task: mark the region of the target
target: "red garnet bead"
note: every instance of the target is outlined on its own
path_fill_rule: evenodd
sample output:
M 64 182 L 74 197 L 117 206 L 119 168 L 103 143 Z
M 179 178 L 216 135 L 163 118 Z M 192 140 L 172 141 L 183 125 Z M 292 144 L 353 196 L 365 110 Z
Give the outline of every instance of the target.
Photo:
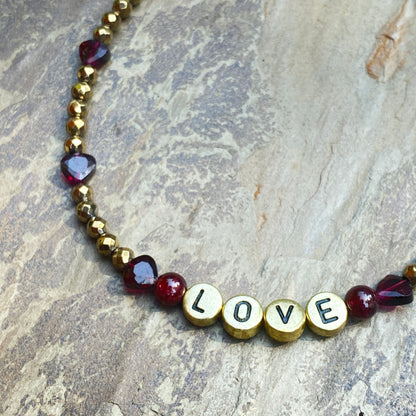
M 413 288 L 411 282 L 407 278 L 400 276 L 392 275 L 388 275 L 381 280 L 378 284 L 376 288 L 376 293 L 377 301 L 380 306 L 394 306 L 407 304 L 413 302 Z
M 132 294 L 140 294 L 148 292 L 153 289 L 157 276 L 157 267 L 153 257 L 146 255 L 142 255 L 131 260 L 126 266 L 123 273 L 124 284 L 127 291 Z
M 345 297 L 345 301 L 350 315 L 360 319 L 367 319 L 371 317 L 376 313 L 378 309 L 378 305 L 377 301 L 376 294 L 369 286 L 360 285 L 351 288 L 347 293 Z
M 96 162 L 94 157 L 88 154 L 80 153 L 76 153 L 72 154 L 69 154 L 63 157 L 61 161 L 61 170 L 64 178 L 72 187 L 80 183 L 86 183 L 91 178 L 95 171 L 96 167 Z
M 84 65 L 89 65 L 94 68 L 99 69 L 103 66 L 109 61 L 110 57 L 110 52 L 108 46 L 102 42 L 98 40 L 88 40 L 81 43 L 79 47 L 79 53 L 81 60 Z
M 154 292 L 156 298 L 161 304 L 169 306 L 175 305 L 179 304 L 182 300 L 185 293 L 187 289 L 187 285 L 185 279 L 180 275 L 176 273 L 171 272 L 162 275 L 157 279 Z

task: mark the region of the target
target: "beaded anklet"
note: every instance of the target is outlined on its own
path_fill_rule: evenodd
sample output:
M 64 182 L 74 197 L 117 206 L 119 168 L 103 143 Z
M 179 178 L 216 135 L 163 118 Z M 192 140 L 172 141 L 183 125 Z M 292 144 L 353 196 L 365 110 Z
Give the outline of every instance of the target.
M 288 299 L 280 299 L 271 303 L 264 311 L 259 302 L 251 296 L 243 295 L 233 297 L 223 304 L 221 293 L 212 285 L 205 283 L 197 284 L 188 289 L 184 277 L 172 272 L 158 276 L 157 265 L 151 256 L 143 255 L 135 258 L 132 249 L 119 246 L 117 237 L 108 232 L 107 222 L 97 215 L 97 207 L 93 200 L 93 190 L 87 183 L 95 172 L 96 162 L 93 156 L 84 153 L 85 145 L 83 138 L 86 132 L 87 101 L 91 98 L 93 86 L 97 79 L 97 71 L 109 61 L 110 57 L 108 46 L 121 22 L 131 14 L 132 7 L 139 4 L 141 0 L 116 0 L 111 11 L 102 16 L 102 25 L 96 28 L 93 33 L 94 40 L 87 40 L 80 45 L 79 51 L 83 65 L 78 71 L 78 83 L 73 86 L 71 92 L 74 99 L 68 105 L 69 119 L 65 127 L 69 136 L 64 145 L 66 155 L 61 162 L 61 170 L 66 181 L 72 186 L 72 197 L 77 204 L 76 210 L 78 218 L 87 225 L 87 233 L 96 240 L 99 253 L 105 256 L 111 256 L 114 267 L 122 272 L 126 291 L 132 294 L 139 294 L 153 291 L 157 300 L 164 305 L 176 305 L 182 303 L 184 316 L 196 326 L 208 326 L 214 324 L 221 314 L 224 328 L 232 336 L 239 339 L 247 339 L 253 337 L 259 330 L 263 322 L 267 333 L 274 339 L 281 342 L 293 341 L 301 336 L 307 321 L 311 330 L 322 336 L 333 336 L 340 332 L 345 326 L 348 314 L 359 319 L 371 318 L 378 309 L 391 310 L 396 306 L 411 303 L 413 299 L 413 287 L 416 283 L 416 264 L 410 264 L 403 270 L 403 276 L 388 275 L 377 284 L 375 291 L 367 286 L 355 286 L 348 291 L 345 297 L 345 301 L 335 294 L 327 292 L 315 294 L 308 302 L 305 309 L 295 301 Z

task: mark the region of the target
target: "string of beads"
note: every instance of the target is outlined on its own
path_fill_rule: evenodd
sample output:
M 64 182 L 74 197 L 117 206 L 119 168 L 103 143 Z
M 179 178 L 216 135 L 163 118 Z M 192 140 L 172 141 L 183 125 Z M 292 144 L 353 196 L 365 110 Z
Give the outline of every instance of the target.
M 416 284 L 416 264 L 409 264 L 404 270 L 402 276 L 388 275 L 378 283 L 375 290 L 363 285 L 352 287 L 347 293 L 344 300 L 334 293 L 324 292 L 313 295 L 305 307 L 290 299 L 279 299 L 272 302 L 264 311 L 260 303 L 253 297 L 246 295 L 235 296 L 223 303 L 222 295 L 217 288 L 207 283 L 196 284 L 188 289 L 184 278 L 177 273 L 169 272 L 159 276 L 156 262 L 148 254 L 135 257 L 131 249 L 119 246 L 118 238 L 109 232 L 107 221 L 99 216 L 92 189 L 88 184 L 96 169 L 96 162 L 93 156 L 85 153 L 84 137 L 87 129 L 86 118 L 88 110 L 87 102 L 91 99 L 93 86 L 97 80 L 97 71 L 110 60 L 109 44 L 113 41 L 113 33 L 119 28 L 121 21 L 129 17 L 133 7 L 139 4 L 141 0 L 115 0 L 111 11 L 103 15 L 102 24 L 93 30 L 93 39 L 82 42 L 79 51 L 82 64 L 77 73 L 78 81 L 71 89 L 73 99 L 68 106 L 69 119 L 66 125 L 66 129 L 69 136 L 64 144 L 65 155 L 61 161 L 62 174 L 67 183 L 72 186 L 72 198 L 77 203 L 76 212 L 80 221 L 86 224 L 87 232 L 95 241 L 100 254 L 110 257 L 116 270 L 122 272 L 126 292 L 136 295 L 152 291 L 160 304 L 168 306 L 182 304 L 184 315 L 192 324 L 203 327 L 213 325 L 221 315 L 224 328 L 232 336 L 239 339 L 247 339 L 253 337 L 264 323 L 266 331 L 273 339 L 282 342 L 294 341 L 301 335 L 307 322 L 311 330 L 322 336 L 332 336 L 338 334 L 345 326 L 348 315 L 361 319 L 367 319 L 374 315 L 378 309 L 391 310 L 398 306 L 413 302 L 413 288 Z

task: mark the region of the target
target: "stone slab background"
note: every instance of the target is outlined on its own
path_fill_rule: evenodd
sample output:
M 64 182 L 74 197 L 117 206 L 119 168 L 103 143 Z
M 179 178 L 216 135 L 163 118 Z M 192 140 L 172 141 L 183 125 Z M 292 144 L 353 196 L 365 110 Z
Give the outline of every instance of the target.
M 342 296 L 355 284 L 375 285 L 385 274 L 398 272 L 416 257 L 415 50 L 414 3 L 410 1 L 342 0 L 191 0 L 187 1 L 145 0 L 118 32 L 112 48 L 113 62 L 101 72 L 90 108 L 88 150 L 98 160 L 98 170 L 92 182 L 100 212 L 123 245 L 155 257 L 161 272 L 177 271 L 191 284 L 207 281 L 219 287 L 225 299 L 240 293 L 254 295 L 264 306 L 280 297 L 291 297 L 303 305 L 318 291 L 332 291 Z M 111 8 L 111 1 L 71 0 L 57 3 L 44 0 L 0 1 L 0 26 L 4 37 L 0 45 L 0 321 L 0 413 L 4 415 L 263 415 L 415 416 L 416 317 L 414 304 L 377 315 L 369 322 L 351 323 L 336 338 L 322 339 L 307 330 L 299 341 L 284 346 L 271 341 L 263 331 L 250 341 L 232 340 L 219 323 L 208 329 L 193 328 L 178 309 L 161 309 L 151 297 L 126 296 L 118 273 L 100 256 L 76 217 L 68 188 L 61 180 L 59 170 L 70 89 L 76 78 L 78 43 L 90 37 L 102 14 Z

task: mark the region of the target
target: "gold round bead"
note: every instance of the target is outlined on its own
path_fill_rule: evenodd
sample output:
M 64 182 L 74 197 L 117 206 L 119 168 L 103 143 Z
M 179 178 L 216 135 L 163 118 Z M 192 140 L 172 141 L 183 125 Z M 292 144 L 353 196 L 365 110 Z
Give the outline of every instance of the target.
M 327 337 L 337 335 L 346 325 L 348 314 L 347 308 L 345 302 L 338 295 L 328 292 L 323 292 L 315 295 L 310 299 L 306 307 L 306 314 L 308 325 L 312 331 L 319 335 Z
M 95 29 L 93 33 L 93 36 L 95 40 L 99 40 L 100 41 L 107 45 L 108 45 L 112 42 L 113 36 L 113 32 L 108 26 L 104 25 L 96 28 Z
M 88 101 L 92 96 L 92 90 L 90 85 L 86 82 L 80 82 L 76 84 L 71 88 L 71 93 L 73 97 L 74 98 L 78 100 Z
M 92 201 L 94 196 L 93 191 L 93 190 L 90 186 L 83 183 L 79 183 L 72 188 L 71 195 L 73 199 L 77 204 L 83 201 Z
M 92 218 L 95 218 L 97 214 L 98 210 L 97 206 L 94 202 L 90 201 L 82 201 L 77 204 L 76 211 L 76 213 L 78 217 L 81 222 L 86 223 Z
M 263 319 L 263 310 L 260 303 L 255 298 L 245 295 L 239 295 L 241 296 L 236 296 L 228 300 L 224 305 L 222 309 L 222 319 L 224 328 L 228 334 L 238 339 L 249 339 L 257 334 L 261 326 Z
M 409 279 L 413 286 L 416 286 L 416 264 L 408 264 L 403 271 L 403 276 Z
M 193 324 L 197 326 L 204 327 L 214 324 L 218 319 L 221 314 L 223 303 L 222 297 L 218 289 L 209 284 L 201 283 L 193 286 L 187 290 L 183 298 L 183 311 L 186 318 Z
M 66 125 L 66 129 L 67 133 L 71 136 L 84 136 L 86 132 L 87 128 L 87 126 L 86 121 L 78 117 L 73 117 L 68 120 Z
M 81 66 L 78 70 L 77 75 L 78 79 L 81 83 L 85 82 L 91 86 L 95 84 L 97 80 L 98 76 L 98 73 L 96 69 L 89 65 L 84 65 L 86 66 Z
M 103 14 L 102 20 L 101 20 L 103 25 L 108 26 L 111 30 L 116 31 L 119 27 L 121 22 L 121 18 L 119 14 L 119 13 L 110 12 Z
M 121 18 L 124 19 L 129 17 L 132 11 L 132 6 L 129 0 L 115 0 L 113 4 L 113 12 L 118 12 Z
M 121 271 L 123 270 L 130 260 L 134 257 L 134 253 L 131 249 L 123 247 L 119 247 L 114 250 L 114 251 L 112 255 L 112 262 L 116 270 Z
M 95 217 L 95 218 L 90 219 L 87 224 L 87 232 L 89 236 L 93 238 L 97 238 L 107 233 L 108 231 L 108 225 L 107 221 L 99 217 Z
M 118 238 L 115 236 L 111 234 L 104 234 L 97 239 L 97 244 L 96 242 L 98 252 L 103 255 L 107 256 L 111 255 L 114 250 L 118 247 Z
M 85 149 L 85 143 L 84 141 L 81 137 L 75 136 L 71 137 L 70 137 L 65 141 L 64 146 L 64 150 L 67 154 L 74 153 L 84 153 Z
M 88 112 L 87 104 L 85 102 L 73 99 L 68 105 L 67 110 L 69 116 L 74 117 L 83 117 L 87 116 Z
M 264 313 L 264 323 L 267 334 L 272 338 L 280 342 L 289 342 L 298 339 L 302 334 L 304 330 L 306 322 L 306 315 L 304 309 L 296 302 L 289 299 L 278 299 L 280 300 L 273 301 L 266 309 Z

